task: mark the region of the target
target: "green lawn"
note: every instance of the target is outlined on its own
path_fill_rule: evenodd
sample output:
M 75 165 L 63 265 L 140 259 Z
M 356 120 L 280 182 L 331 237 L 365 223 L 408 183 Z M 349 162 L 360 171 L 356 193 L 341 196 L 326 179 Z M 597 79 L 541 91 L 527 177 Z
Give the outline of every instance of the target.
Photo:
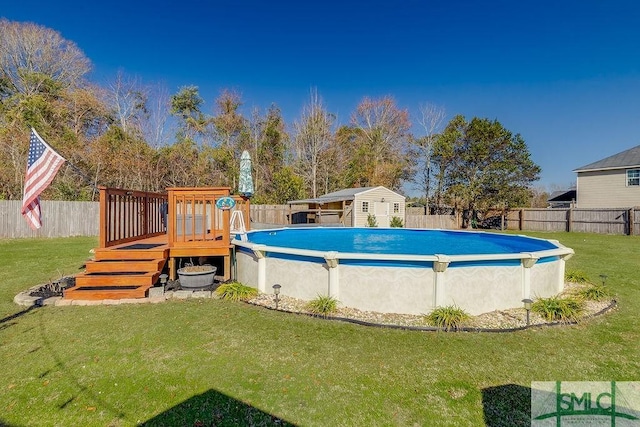
M 529 425 L 530 381 L 577 380 L 640 380 L 640 274 L 640 237 L 549 233 L 535 236 L 556 239 L 577 251 L 567 268 L 584 271 L 596 282 L 603 273 L 619 300 L 619 308 L 611 314 L 575 326 L 536 329 L 515 333 L 431 333 L 372 328 L 281 313 L 243 304 L 214 300 L 173 301 L 152 305 L 44 307 L 25 311 L 11 302 L 15 294 L 31 286 L 77 272 L 97 242 L 91 238 L 0 241 L 1 282 L 0 297 L 0 425 L 18 426 L 127 425 L 269 425 L 346 426 Z

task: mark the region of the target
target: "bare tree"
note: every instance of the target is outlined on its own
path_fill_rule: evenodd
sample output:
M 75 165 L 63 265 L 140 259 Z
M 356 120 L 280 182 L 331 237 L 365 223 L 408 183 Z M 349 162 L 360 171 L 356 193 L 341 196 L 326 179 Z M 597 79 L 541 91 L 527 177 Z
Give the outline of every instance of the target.
M 410 123 L 408 111 L 399 109 L 391 96 L 375 100 L 366 97 L 361 101 L 352 117 L 352 123 L 358 131 L 360 159 L 366 167 L 362 169 L 367 176 L 366 183 L 370 185 L 384 185 L 397 190 L 407 176 L 409 167 L 409 159 L 407 151 L 407 140 L 409 136 Z
M 108 102 L 114 113 L 116 119 L 125 133 L 134 131 L 141 132 L 142 117 L 146 114 L 146 105 L 148 97 L 147 91 L 143 88 L 138 78 L 125 75 L 123 71 L 119 70 L 114 81 L 109 84 L 109 91 L 107 97 Z
M 72 42 L 65 39 L 57 32 L 48 28 L 31 23 L 12 22 L 5 19 L 0 19 L 0 79 L 9 94 L 16 93 L 27 95 L 53 90 L 55 85 L 60 85 L 64 88 L 71 88 L 80 84 L 85 74 L 90 71 L 91 65 L 89 60 L 79 48 Z
M 424 136 L 412 140 L 412 144 L 416 152 L 416 157 L 418 161 L 418 169 L 416 177 L 416 181 L 424 196 L 426 205 L 428 210 L 431 190 L 432 168 L 432 158 L 433 146 L 438 133 L 443 125 L 445 116 L 445 108 L 428 103 L 419 105 L 419 115 L 418 122 L 424 130 Z
M 170 115 L 170 97 L 168 88 L 163 84 L 159 83 L 149 87 L 145 120 L 142 123 L 142 129 L 145 139 L 150 145 L 156 149 L 167 144 L 169 139 L 169 135 L 175 130 L 167 128 Z
M 304 178 L 310 188 L 313 198 L 317 197 L 319 169 L 322 159 L 322 154 L 330 147 L 333 136 L 332 129 L 335 117 L 327 112 L 322 103 L 316 88 L 311 90 L 309 103 L 304 107 L 300 121 L 294 123 L 294 151 L 298 167 L 298 171 Z
M 86 83 L 84 76 L 90 69 L 90 62 L 74 43 L 65 39 L 56 31 L 31 23 L 13 22 L 0 18 L 0 101 L 3 118 L 0 122 L 0 164 L 10 171 L 1 174 L 0 179 L 3 183 L 0 197 L 17 197 L 22 186 L 29 141 L 27 129 L 33 125 L 71 163 L 82 157 L 85 140 L 102 129 L 104 108 L 93 92 L 95 88 Z M 66 179 L 64 172 L 47 191 L 48 195 L 55 192 L 56 183 Z M 74 192 L 68 181 L 58 187 Z

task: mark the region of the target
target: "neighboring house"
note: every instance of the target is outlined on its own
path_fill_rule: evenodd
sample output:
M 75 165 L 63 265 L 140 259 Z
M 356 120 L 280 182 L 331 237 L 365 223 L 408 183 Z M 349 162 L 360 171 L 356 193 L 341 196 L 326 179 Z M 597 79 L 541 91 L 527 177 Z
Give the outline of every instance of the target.
M 640 206 L 640 145 L 633 148 L 581 167 L 574 170 L 577 174 L 577 208 L 619 208 Z
M 572 189 L 555 191 L 548 197 L 547 202 L 550 208 L 569 208 L 574 206 L 576 201 L 577 196 L 577 192 L 575 188 Z
M 345 226 L 362 227 L 367 226 L 367 219 L 369 214 L 374 215 L 379 227 L 388 227 L 392 218 L 397 217 L 401 219 L 403 224 L 405 223 L 405 197 L 382 186 L 376 187 L 362 187 L 346 189 L 326 194 L 315 198 L 291 201 L 288 202 L 293 212 L 291 220 L 291 224 L 309 223 L 332 224 L 340 224 Z M 302 205 L 302 209 L 295 209 L 293 205 Z

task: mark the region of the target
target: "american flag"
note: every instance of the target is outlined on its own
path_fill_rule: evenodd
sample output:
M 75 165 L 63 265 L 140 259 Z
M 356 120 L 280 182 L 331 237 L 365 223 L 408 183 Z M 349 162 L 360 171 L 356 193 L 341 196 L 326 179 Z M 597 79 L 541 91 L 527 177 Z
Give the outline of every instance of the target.
M 31 228 L 34 230 L 41 228 L 42 224 L 41 220 L 40 195 L 48 186 L 51 182 L 59 169 L 66 160 L 56 152 L 38 135 L 36 131 L 32 128 L 31 133 L 28 160 L 25 181 L 22 208 L 22 213 Z

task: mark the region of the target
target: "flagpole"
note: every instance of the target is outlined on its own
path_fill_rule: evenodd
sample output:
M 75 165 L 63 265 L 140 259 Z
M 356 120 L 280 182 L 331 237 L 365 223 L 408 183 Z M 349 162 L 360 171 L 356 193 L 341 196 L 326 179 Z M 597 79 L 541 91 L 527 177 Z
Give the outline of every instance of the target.
M 67 159 L 67 166 L 69 167 L 87 182 L 91 187 L 94 191 L 98 191 L 97 187 L 90 178 L 86 175 L 78 168 L 70 162 Z

